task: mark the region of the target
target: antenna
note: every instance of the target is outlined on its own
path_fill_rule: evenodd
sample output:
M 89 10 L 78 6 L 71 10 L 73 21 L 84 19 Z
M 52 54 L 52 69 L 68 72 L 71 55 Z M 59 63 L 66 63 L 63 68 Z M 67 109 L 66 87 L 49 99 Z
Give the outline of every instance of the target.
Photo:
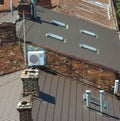
M 23 27 L 24 39 L 24 55 L 25 67 L 26 65 L 26 40 L 25 27 L 25 15 L 23 10 Z
M 13 11 L 14 9 L 13 4 L 13 0 L 10 0 L 10 4 L 11 14 L 13 17 Z

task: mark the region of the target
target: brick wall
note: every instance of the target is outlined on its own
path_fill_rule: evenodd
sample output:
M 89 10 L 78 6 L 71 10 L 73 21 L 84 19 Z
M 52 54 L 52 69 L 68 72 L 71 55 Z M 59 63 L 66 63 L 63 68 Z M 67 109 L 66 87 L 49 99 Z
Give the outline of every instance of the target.
M 4 23 L 0 24 L 0 42 L 7 41 L 15 41 L 16 39 L 16 25 L 13 23 Z

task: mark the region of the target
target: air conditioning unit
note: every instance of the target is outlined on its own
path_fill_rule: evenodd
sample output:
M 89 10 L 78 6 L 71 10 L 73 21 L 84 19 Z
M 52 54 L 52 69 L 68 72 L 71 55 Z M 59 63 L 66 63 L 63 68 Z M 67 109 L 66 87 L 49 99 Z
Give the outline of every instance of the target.
M 43 51 L 29 51 L 28 54 L 28 66 L 41 66 L 45 65 L 46 62 L 45 51 L 41 50 Z

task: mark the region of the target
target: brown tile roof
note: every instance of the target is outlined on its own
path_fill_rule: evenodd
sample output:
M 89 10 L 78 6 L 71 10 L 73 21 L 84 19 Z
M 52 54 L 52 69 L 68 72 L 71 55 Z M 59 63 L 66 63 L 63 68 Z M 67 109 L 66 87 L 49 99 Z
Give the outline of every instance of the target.
M 3 11 L 10 10 L 10 0 L 4 0 L 4 4 L 2 4 L 4 5 L 0 4 L 0 11 Z M 13 0 L 13 3 L 15 7 L 17 7 L 18 1 L 19 0 Z
M 117 24 L 116 16 L 115 13 L 113 5 L 113 2 L 110 0 L 81 0 L 60 0 L 60 1 L 56 10 L 55 11 L 66 14 L 72 16 L 85 20 L 101 25 L 112 29 L 118 29 Z

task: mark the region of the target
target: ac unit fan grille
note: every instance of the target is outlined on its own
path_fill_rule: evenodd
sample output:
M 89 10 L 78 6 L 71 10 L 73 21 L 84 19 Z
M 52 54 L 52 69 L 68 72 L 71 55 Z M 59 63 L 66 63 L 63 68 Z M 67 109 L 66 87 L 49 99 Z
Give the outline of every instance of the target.
M 30 62 L 34 64 L 38 62 L 39 60 L 39 58 L 35 55 L 31 55 L 30 58 Z

